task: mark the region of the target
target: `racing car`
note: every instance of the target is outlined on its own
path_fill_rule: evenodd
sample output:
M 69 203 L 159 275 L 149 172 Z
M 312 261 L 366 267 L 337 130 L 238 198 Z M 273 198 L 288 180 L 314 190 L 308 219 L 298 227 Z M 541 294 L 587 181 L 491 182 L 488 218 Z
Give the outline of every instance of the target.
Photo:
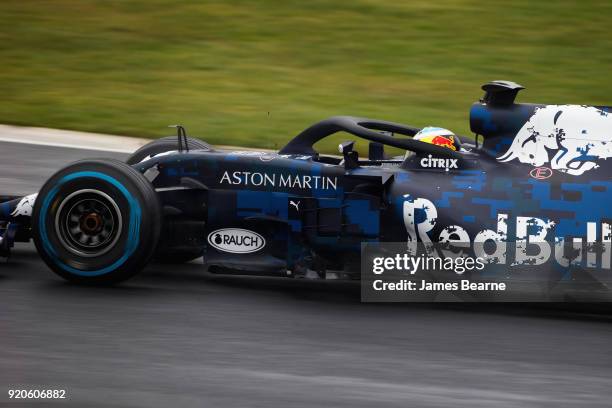
M 39 254 L 50 269 L 67 280 L 79 283 L 108 284 L 129 279 L 154 259 L 172 264 L 202 258 L 209 272 L 321 278 L 359 278 L 360 244 L 369 242 L 452 243 L 481 251 L 507 265 L 539 265 L 545 257 L 563 267 L 580 262 L 610 269 L 610 246 L 596 253 L 573 258 L 564 254 L 564 244 L 610 243 L 612 236 L 612 158 L 612 116 L 606 106 L 524 104 L 514 102 L 522 86 L 509 81 L 494 81 L 483 85 L 484 97 L 470 108 L 470 126 L 476 137 L 435 135 L 427 141 L 415 137 L 425 130 L 435 134 L 435 128 L 423 129 L 386 121 L 347 116 L 332 117 L 308 127 L 277 152 L 221 150 L 188 135 L 180 125 L 176 136 L 156 140 L 134 152 L 125 162 L 107 159 L 82 160 L 67 166 L 50 177 L 37 194 L 22 197 L 0 196 L 0 254 L 7 257 L 14 243 L 33 240 Z M 361 157 L 352 140 L 339 144 L 339 156 L 317 153 L 314 144 L 341 131 L 367 142 L 367 157 Z M 551 244 L 535 255 L 503 245 L 512 242 L 547 242 Z M 390 147 L 403 151 L 395 156 L 387 154 Z

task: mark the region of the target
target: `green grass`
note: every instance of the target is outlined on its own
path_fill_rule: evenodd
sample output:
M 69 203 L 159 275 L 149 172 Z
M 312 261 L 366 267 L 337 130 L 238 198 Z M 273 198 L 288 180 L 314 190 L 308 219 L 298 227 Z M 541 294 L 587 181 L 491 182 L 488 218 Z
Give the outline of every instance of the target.
M 343 1 L 303 0 L 222 0 L 216 1 L 118 0 L 3 0 L 0 4 L 0 122 L 149 137 L 168 135 L 167 125 L 179 123 L 211 143 L 277 148 L 309 124 L 333 115 L 346 114 L 380 118 L 418 126 L 439 125 L 469 134 L 468 113 L 470 104 L 481 96 L 480 84 L 493 79 L 511 79 L 528 87 L 521 100 L 546 103 L 583 103 L 612 105 L 612 42 L 610 35 L 612 4 L 609 0 L 514 1 L 506 2 L 456 0 L 434 1 L 363 0 Z

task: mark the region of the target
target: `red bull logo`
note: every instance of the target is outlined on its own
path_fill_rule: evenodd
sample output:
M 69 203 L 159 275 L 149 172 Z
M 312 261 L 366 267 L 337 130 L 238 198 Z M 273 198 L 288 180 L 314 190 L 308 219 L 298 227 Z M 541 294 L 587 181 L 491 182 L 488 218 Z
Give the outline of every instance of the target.
M 612 115 L 605 111 L 594 107 L 574 105 L 548 105 L 536 109 L 532 116 L 519 131 L 508 149 L 498 160 L 502 162 L 509 162 L 515 160 L 540 168 L 546 166 L 550 169 L 566 173 L 575 176 L 579 176 L 600 166 L 599 162 L 612 157 Z
M 431 143 L 435 145 L 449 148 L 453 150 L 457 150 L 456 149 L 453 136 L 446 137 L 442 136 L 435 136 L 431 139 Z

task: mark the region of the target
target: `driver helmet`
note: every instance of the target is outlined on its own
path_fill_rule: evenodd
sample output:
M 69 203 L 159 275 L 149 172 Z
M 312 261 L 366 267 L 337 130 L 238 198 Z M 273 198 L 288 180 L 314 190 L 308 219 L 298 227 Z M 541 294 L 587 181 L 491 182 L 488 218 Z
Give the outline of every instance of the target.
M 456 151 L 460 150 L 460 141 L 458 137 L 450 130 L 438 127 L 433 127 L 429 126 L 431 127 L 426 127 L 420 130 L 413 138 L 415 140 L 440 146 L 452 149 L 452 150 Z

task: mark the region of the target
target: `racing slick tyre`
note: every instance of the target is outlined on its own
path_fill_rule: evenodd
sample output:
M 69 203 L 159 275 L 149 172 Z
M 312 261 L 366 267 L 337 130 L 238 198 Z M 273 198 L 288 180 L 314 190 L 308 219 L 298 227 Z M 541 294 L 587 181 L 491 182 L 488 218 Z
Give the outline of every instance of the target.
M 143 146 L 137 150 L 127 159 L 126 163 L 130 165 L 138 164 L 147 158 L 159 154 L 178 150 L 178 142 L 176 136 L 170 136 L 155 140 Z M 187 140 L 189 149 L 194 150 L 204 149 L 209 151 L 210 146 L 206 143 L 198 139 L 190 138 L 188 136 Z
M 153 187 L 143 175 L 129 165 L 116 160 L 97 159 L 80 161 L 66 167 L 54 174 L 42 187 L 35 203 L 32 219 L 32 236 L 38 252 L 46 264 L 60 276 L 72 282 L 84 284 L 111 284 L 130 278 L 141 270 L 152 257 L 159 240 L 162 216 L 158 197 Z

